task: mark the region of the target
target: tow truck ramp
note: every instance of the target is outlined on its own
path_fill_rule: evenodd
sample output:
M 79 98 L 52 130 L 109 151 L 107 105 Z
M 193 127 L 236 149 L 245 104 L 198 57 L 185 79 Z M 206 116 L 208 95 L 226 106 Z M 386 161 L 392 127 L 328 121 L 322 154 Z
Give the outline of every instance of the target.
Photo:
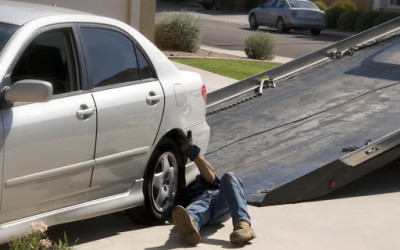
M 400 152 L 400 18 L 389 22 L 302 57 L 209 94 L 207 110 L 207 121 L 211 128 L 211 134 L 209 146 L 206 156 L 219 175 L 229 171 L 235 172 L 242 178 L 247 202 L 259 206 L 290 203 L 319 198 L 399 158 Z

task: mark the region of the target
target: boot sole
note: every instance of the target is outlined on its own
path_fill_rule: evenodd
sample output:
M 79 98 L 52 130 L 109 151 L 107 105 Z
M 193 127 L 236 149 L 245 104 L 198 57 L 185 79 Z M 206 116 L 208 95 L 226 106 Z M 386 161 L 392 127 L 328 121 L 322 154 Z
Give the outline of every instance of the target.
M 181 206 L 175 206 L 172 212 L 172 217 L 173 223 L 178 230 L 185 238 L 187 242 L 193 245 L 196 245 L 200 243 L 201 238 L 197 228 L 187 212 L 186 209 Z

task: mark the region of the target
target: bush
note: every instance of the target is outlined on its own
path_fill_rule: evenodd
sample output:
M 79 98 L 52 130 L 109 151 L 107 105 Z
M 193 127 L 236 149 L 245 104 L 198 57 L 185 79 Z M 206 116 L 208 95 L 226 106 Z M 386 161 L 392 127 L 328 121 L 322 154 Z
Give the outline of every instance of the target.
M 376 11 L 368 11 L 360 15 L 356 22 L 355 26 L 355 30 L 356 32 L 360 32 L 368 29 L 373 27 L 375 19 L 379 16 L 380 12 Z
M 375 19 L 374 24 L 374 25 L 378 25 L 386 22 L 396 18 L 400 16 L 400 13 L 388 12 L 383 12 Z
M 233 10 L 236 9 L 237 5 L 236 4 L 236 0 L 219 0 L 220 8 L 223 11 L 228 11 L 228 12 Z
M 159 48 L 164 49 L 170 49 L 191 52 L 197 52 L 200 48 L 202 25 L 200 18 L 195 16 L 192 12 L 181 11 L 183 12 L 172 12 L 164 13 L 162 17 L 157 20 L 155 30 L 155 43 Z
M 327 10 L 326 13 L 326 24 L 327 28 L 337 28 L 337 22 L 339 18 L 339 17 L 345 10 L 341 8 L 339 8 L 335 7 L 337 8 L 332 8 Z
M 245 50 L 247 57 L 254 59 L 264 60 L 267 59 L 272 59 L 274 53 L 276 49 L 276 42 L 272 35 L 268 33 L 260 31 L 258 31 L 253 34 L 246 37 L 245 42 L 246 47 Z
M 338 25 L 338 29 L 342 31 L 354 31 L 355 29 L 355 25 L 357 20 L 360 15 L 360 12 L 352 10 L 346 10 L 339 16 L 337 24 Z
M 331 6 L 328 8 L 340 8 L 344 10 L 352 10 L 356 11 L 357 9 L 356 5 L 350 1 L 344 0 L 340 0 L 333 2 Z
M 321 10 L 325 11 L 327 10 L 327 6 L 326 6 L 325 2 L 321 1 L 315 1 L 314 4 Z
M 247 9 L 247 11 L 252 9 L 258 6 L 258 4 L 264 3 L 266 1 L 262 0 L 245 0 L 244 7 L 246 11 Z

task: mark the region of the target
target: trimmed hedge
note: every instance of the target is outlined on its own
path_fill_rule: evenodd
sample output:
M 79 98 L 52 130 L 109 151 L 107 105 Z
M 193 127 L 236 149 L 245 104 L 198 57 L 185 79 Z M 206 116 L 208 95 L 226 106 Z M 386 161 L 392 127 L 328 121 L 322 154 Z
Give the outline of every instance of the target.
M 312 2 L 321 10 L 326 11 L 327 9 L 327 4 L 326 6 L 325 2 L 321 1 L 314 1 L 316 2 Z
M 269 33 L 260 31 L 257 31 L 245 38 L 245 44 L 246 45 L 245 52 L 248 58 L 263 60 L 268 59 L 272 59 L 276 49 L 276 42 L 273 36 Z
M 376 19 L 380 14 L 380 12 L 376 11 L 368 11 L 360 15 L 356 22 L 355 27 L 355 31 L 357 32 L 361 32 L 368 29 L 372 28 L 374 26 L 374 22 Z
M 346 10 L 339 16 L 337 24 L 339 30 L 344 31 L 354 31 L 355 29 L 355 25 L 357 20 L 361 14 L 360 12 L 352 10 Z
M 339 17 L 345 10 L 341 8 L 335 7 L 337 8 L 331 8 L 326 11 L 326 24 L 327 28 L 337 28 L 337 22 L 339 18 Z
M 375 19 L 374 24 L 375 26 L 386 22 L 396 18 L 400 16 L 400 13 L 388 12 L 383 12 Z
M 356 5 L 350 1 L 344 0 L 340 0 L 333 2 L 331 6 L 328 8 L 340 8 L 344 10 L 352 10 L 356 11 L 357 9 Z
M 181 12 L 168 12 L 163 14 L 163 16 L 156 21 L 155 32 L 155 43 L 158 48 L 164 49 L 168 49 L 184 51 L 191 52 L 196 52 L 199 50 L 201 41 L 202 24 L 200 18 L 195 16 L 192 12 L 183 11 Z

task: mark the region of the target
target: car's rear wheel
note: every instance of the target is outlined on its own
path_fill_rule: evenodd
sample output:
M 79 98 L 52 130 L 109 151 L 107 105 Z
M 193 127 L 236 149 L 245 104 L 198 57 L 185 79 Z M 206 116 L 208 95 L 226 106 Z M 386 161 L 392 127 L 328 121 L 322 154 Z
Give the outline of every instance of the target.
M 250 15 L 249 20 L 250 27 L 252 30 L 256 30 L 259 26 L 255 15 L 254 13 Z
M 179 176 L 182 164 L 179 155 L 179 151 L 177 145 L 170 139 L 166 138 L 158 145 L 150 159 L 145 173 L 143 190 L 145 198 L 145 203 L 143 206 L 127 210 L 127 213 L 131 219 L 142 224 L 156 224 L 163 223 L 169 216 L 175 202 L 179 186 Z
M 310 31 L 313 36 L 318 36 L 320 34 L 321 30 L 319 29 L 311 29 Z
M 279 17 L 277 20 L 276 25 L 277 30 L 282 33 L 288 32 L 289 29 L 285 27 L 287 26 L 285 24 L 283 18 Z

